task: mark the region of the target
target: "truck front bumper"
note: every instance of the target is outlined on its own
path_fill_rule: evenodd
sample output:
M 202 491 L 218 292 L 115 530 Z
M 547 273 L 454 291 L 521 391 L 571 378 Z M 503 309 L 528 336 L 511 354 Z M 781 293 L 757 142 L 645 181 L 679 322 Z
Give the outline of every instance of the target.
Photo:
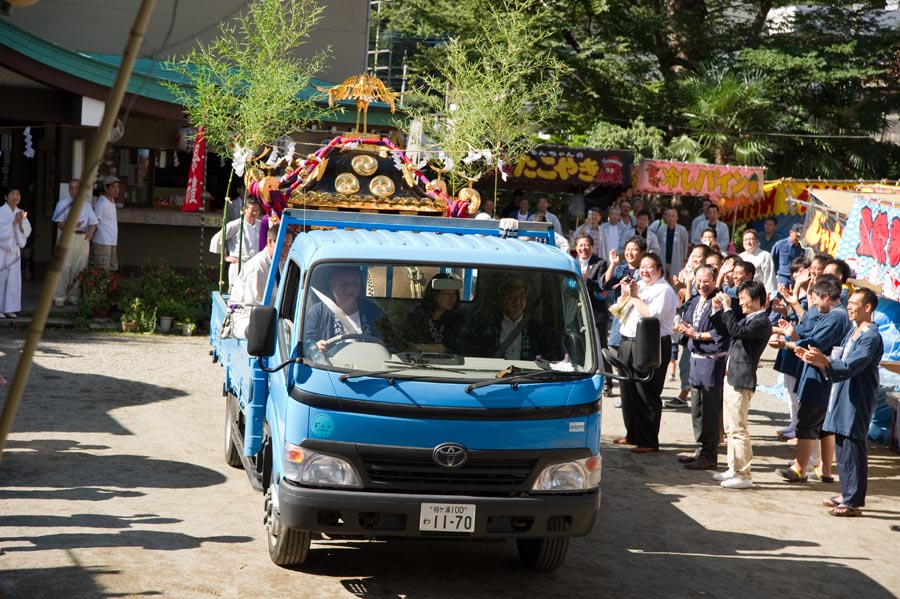
M 281 518 L 285 525 L 294 529 L 339 535 L 451 538 L 538 538 L 584 536 L 591 532 L 600 504 L 600 489 L 588 493 L 564 495 L 538 494 L 521 497 L 491 497 L 452 495 L 431 495 L 345 491 L 301 487 L 283 479 L 278 486 L 278 501 Z M 419 531 L 420 511 L 423 503 L 476 505 L 474 533 Z

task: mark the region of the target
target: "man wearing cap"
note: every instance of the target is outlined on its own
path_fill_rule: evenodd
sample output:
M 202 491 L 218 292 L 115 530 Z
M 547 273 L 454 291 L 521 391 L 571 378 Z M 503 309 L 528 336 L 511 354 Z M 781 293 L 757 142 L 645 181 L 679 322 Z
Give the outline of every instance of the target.
M 88 263 L 90 250 L 90 244 L 97 227 L 98 221 L 89 201 L 85 200 L 76 225 L 74 238 L 70 251 L 66 254 L 54 297 L 54 305 L 61 308 L 67 301 L 73 305 L 77 302 L 80 290 L 78 276 Z M 74 179 L 68 183 L 69 197 L 61 198 L 57 205 L 52 219 L 60 231 L 63 229 L 80 186 L 80 179 Z
M 226 256 L 224 260 L 229 263 L 228 276 L 229 291 L 237 281 L 240 269 L 246 262 L 260 251 L 260 237 L 259 204 L 255 198 L 248 198 L 244 205 L 244 214 L 243 219 L 237 219 L 227 223 L 224 230 L 224 240 Z M 217 254 L 221 253 L 223 241 L 223 231 L 219 230 L 211 239 L 209 251 Z
M 119 196 L 120 186 L 120 181 L 117 177 L 109 175 L 103 178 L 103 191 L 94 206 L 94 212 L 98 222 L 92 241 L 90 260 L 92 264 L 108 270 L 118 270 L 117 251 L 116 253 L 118 229 L 115 199 Z
M 780 240 L 773 245 L 771 253 L 776 272 L 777 282 L 786 286 L 789 288 L 793 286 L 793 280 L 791 274 L 791 265 L 794 259 L 806 255 L 806 251 L 801 247 L 800 242 L 802 230 L 802 223 L 795 223 L 790 227 L 788 238 Z

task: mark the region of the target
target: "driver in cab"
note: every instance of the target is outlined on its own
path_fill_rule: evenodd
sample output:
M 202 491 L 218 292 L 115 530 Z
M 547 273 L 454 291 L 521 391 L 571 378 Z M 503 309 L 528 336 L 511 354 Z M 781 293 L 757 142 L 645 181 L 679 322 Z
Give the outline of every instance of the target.
M 375 323 L 382 313 L 380 308 L 372 301 L 361 295 L 362 283 L 362 273 L 358 266 L 336 266 L 330 268 L 327 280 L 327 294 L 313 287 L 310 293 L 320 300 L 308 309 L 304 326 L 304 345 L 309 348 L 313 344 L 322 354 L 343 337 L 360 338 L 364 336 L 379 337 Z

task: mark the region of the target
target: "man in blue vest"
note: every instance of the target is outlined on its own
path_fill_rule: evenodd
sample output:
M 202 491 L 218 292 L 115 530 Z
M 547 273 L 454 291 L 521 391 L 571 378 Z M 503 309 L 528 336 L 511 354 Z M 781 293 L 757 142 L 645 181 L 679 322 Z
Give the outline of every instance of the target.
M 691 389 L 691 411 L 694 435 L 700 446 L 693 455 L 680 457 L 679 461 L 689 470 L 716 470 L 725 374 L 725 366 L 730 340 L 726 330 L 718 331 L 711 321 L 712 301 L 717 292 L 715 270 L 709 266 L 701 266 L 695 273 L 694 282 L 698 293 L 686 303 L 679 329 L 682 334 L 681 341 L 685 347 L 684 351 L 690 353 L 690 369 L 689 382 Z
M 825 499 L 823 503 L 830 508 L 828 513 L 840 517 L 859 516 L 865 503 L 867 487 L 867 431 L 874 411 L 879 380 L 878 366 L 884 350 L 882 338 L 872 318 L 878 302 L 877 296 L 869 289 L 859 289 L 849 297 L 847 310 L 854 327 L 829 356 L 813 347 L 808 349 L 798 348 L 796 354 L 807 364 L 821 370 L 827 379 L 834 382 L 823 427 L 825 434 L 834 434 L 840 482 L 841 496 Z

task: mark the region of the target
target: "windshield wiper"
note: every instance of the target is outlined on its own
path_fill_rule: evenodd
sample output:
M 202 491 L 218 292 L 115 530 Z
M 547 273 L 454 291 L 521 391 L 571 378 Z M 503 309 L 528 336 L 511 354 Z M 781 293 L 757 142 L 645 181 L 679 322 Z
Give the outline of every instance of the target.
M 342 374 L 339 378 L 339 382 L 344 382 L 350 379 L 369 376 L 382 376 L 392 374 L 406 370 L 415 369 L 431 370 L 456 373 L 465 375 L 466 371 L 439 366 L 425 363 L 405 362 L 385 362 L 385 364 L 391 364 L 399 366 L 391 369 L 372 371 L 358 371 Z
M 518 387 L 518 383 L 522 381 L 547 379 L 550 380 L 576 378 L 583 378 L 589 376 L 589 373 L 583 372 L 548 370 L 530 370 L 526 371 L 515 366 L 511 366 L 506 369 L 498 373 L 496 377 L 480 381 L 466 386 L 465 390 L 466 394 L 478 388 L 495 384 L 511 384 L 514 389 Z

